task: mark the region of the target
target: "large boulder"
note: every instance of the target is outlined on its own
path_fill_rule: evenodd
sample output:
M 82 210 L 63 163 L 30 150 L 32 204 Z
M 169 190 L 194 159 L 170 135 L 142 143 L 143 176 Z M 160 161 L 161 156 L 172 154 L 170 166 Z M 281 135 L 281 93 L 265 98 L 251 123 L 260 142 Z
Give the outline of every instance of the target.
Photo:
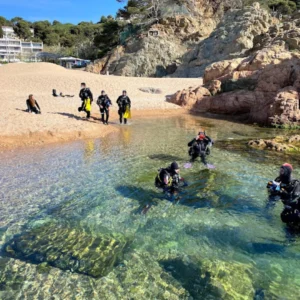
M 119 46 L 115 48 L 103 58 L 95 61 L 91 64 L 86 67 L 85 71 L 98 74 L 106 74 L 108 71 L 109 67 L 112 62 L 121 58 L 124 54 L 124 48 L 123 46 Z
M 211 95 L 210 91 L 206 88 L 205 88 L 201 86 L 200 87 L 185 89 L 176 93 L 168 98 L 168 101 L 188 109 L 194 109 L 195 105 L 199 102 L 201 102 L 205 99 L 210 97 Z
M 59 268 L 63 270 L 70 270 L 73 272 L 84 274 L 97 278 L 107 275 L 112 269 L 117 259 L 121 256 L 126 243 L 125 239 L 104 235 L 100 235 L 96 237 L 90 235 L 82 231 L 66 226 L 53 223 L 46 223 L 45 225 L 29 230 L 19 235 L 17 235 L 4 246 L 4 251 L 8 256 L 36 264 L 45 263 L 51 266 Z
M 200 91 L 201 87 L 180 91 L 170 98 L 171 102 L 178 103 L 178 99 L 184 99 L 183 104 L 189 103 L 188 107 L 192 110 L 202 112 L 210 112 L 222 114 L 248 114 L 249 121 L 261 124 L 275 124 L 280 125 L 284 124 L 297 123 L 300 119 L 299 102 L 300 80 L 300 54 L 287 51 L 275 45 L 270 48 L 263 49 L 245 59 L 235 59 L 230 61 L 218 62 L 213 64 L 206 68 L 204 82 L 206 87 L 210 86 L 215 82 L 221 82 L 221 89 L 212 98 L 208 94 L 203 95 L 195 92 L 195 90 Z

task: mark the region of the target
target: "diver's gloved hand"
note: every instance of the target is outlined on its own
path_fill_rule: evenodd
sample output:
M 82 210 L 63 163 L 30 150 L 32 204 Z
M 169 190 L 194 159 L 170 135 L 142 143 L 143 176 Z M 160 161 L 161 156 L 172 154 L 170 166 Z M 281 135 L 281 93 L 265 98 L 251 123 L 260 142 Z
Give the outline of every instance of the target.
M 270 189 L 270 190 L 275 192 L 275 191 L 279 192 L 280 190 L 280 183 L 273 180 L 274 181 L 269 181 L 267 185 L 267 188 Z

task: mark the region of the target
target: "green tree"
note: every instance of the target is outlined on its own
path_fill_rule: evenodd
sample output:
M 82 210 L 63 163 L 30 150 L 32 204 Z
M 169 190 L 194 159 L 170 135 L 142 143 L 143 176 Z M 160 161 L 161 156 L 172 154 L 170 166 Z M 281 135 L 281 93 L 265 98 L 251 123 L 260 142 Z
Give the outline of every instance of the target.
M 69 35 L 63 36 L 60 38 L 60 42 L 61 46 L 66 47 L 73 47 L 75 44 L 75 39 L 70 33 Z
M 16 22 L 13 28 L 16 35 L 20 38 L 25 40 L 30 38 L 31 36 L 32 38 L 32 34 L 30 30 L 29 23 L 23 20 L 21 20 Z
M 103 16 L 102 16 L 99 23 L 106 23 L 107 21 L 107 17 Z
M 117 13 L 117 17 L 121 17 L 125 19 L 129 19 L 136 16 L 142 16 L 148 13 L 148 10 L 151 6 L 151 0 L 129 0 L 126 6 L 122 9 L 120 9 Z M 121 1 L 117 0 L 119 2 L 123 2 L 125 1 Z
M 2 16 L 0 16 L 0 26 L 10 26 L 11 24 L 11 22 L 7 20 L 7 19 Z
M 53 26 L 57 25 L 61 25 L 61 22 L 60 22 L 56 20 L 55 19 L 52 23 Z
M 19 17 L 15 17 L 11 19 L 11 23 L 14 24 L 20 21 L 23 21 L 23 18 Z
M 114 47 L 118 45 L 119 39 L 119 33 L 122 27 L 121 27 L 117 21 L 113 20 L 111 20 L 103 24 L 102 32 L 96 35 L 94 41 L 94 46 L 99 49 L 100 49 L 99 54 L 100 57 L 104 56 L 104 55 Z
M 51 33 L 47 35 L 44 41 L 45 44 L 49 46 L 51 46 L 58 45 L 60 41 L 60 37 L 57 33 L 53 32 L 51 32 Z
M 297 9 L 300 9 L 300 0 L 294 0 L 294 1 L 296 5 Z
M 33 25 L 35 37 L 36 37 L 43 41 L 46 39 L 47 35 L 51 33 L 52 32 L 51 27 L 51 23 L 48 21 L 37 21 L 39 22 L 34 22 Z
M 0 37 L 1 39 L 4 35 L 3 29 L 2 28 L 0 24 Z
M 294 1 L 284 0 L 269 0 L 268 3 L 268 7 L 272 10 L 278 11 L 279 12 L 283 14 L 290 14 L 294 11 L 296 10 L 296 4 Z

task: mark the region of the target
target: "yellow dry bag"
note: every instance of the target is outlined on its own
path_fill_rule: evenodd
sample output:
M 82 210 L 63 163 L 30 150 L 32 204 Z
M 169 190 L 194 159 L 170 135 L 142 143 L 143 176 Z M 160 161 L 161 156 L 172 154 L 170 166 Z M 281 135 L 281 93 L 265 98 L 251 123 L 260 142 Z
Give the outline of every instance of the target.
M 84 108 L 86 112 L 92 111 L 91 110 L 91 102 L 89 98 L 85 100 L 85 104 Z
M 123 119 L 131 119 L 131 111 L 129 105 L 128 107 L 127 105 L 126 110 L 123 117 L 125 118 Z

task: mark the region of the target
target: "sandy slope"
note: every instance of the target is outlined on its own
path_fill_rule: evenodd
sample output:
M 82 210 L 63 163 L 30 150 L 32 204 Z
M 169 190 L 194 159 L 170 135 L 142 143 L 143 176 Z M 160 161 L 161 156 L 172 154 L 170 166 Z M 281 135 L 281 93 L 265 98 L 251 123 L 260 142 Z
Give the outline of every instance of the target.
M 104 126 L 96 119 L 89 121 L 85 121 L 81 119 L 84 113 L 78 113 L 77 109 L 81 102 L 78 96 L 81 82 L 86 82 L 91 89 L 96 99 L 103 88 L 107 92 L 114 104 L 112 111 L 112 122 L 117 120 L 117 108 L 115 101 L 123 89 L 127 90 L 132 102 L 133 116 L 145 115 L 147 111 L 152 110 L 161 113 L 180 108 L 172 104 L 165 102 L 165 96 L 187 87 L 199 85 L 200 79 L 176 79 L 134 78 L 97 75 L 75 70 L 68 70 L 56 65 L 45 63 L 33 63 L 31 64 L 12 64 L 0 66 L 0 124 L 1 128 L 0 147 L 18 146 L 24 144 L 32 144 L 71 139 L 89 136 L 99 136 L 117 129 L 116 126 Z M 42 110 L 42 115 L 29 114 L 23 111 L 26 107 L 25 101 L 30 93 L 34 94 Z M 154 95 L 138 91 L 143 87 L 152 87 L 161 89 L 164 94 Z M 75 98 L 52 98 L 52 88 L 65 94 L 74 94 Z M 99 119 L 99 111 L 97 105 L 93 103 L 92 116 Z

